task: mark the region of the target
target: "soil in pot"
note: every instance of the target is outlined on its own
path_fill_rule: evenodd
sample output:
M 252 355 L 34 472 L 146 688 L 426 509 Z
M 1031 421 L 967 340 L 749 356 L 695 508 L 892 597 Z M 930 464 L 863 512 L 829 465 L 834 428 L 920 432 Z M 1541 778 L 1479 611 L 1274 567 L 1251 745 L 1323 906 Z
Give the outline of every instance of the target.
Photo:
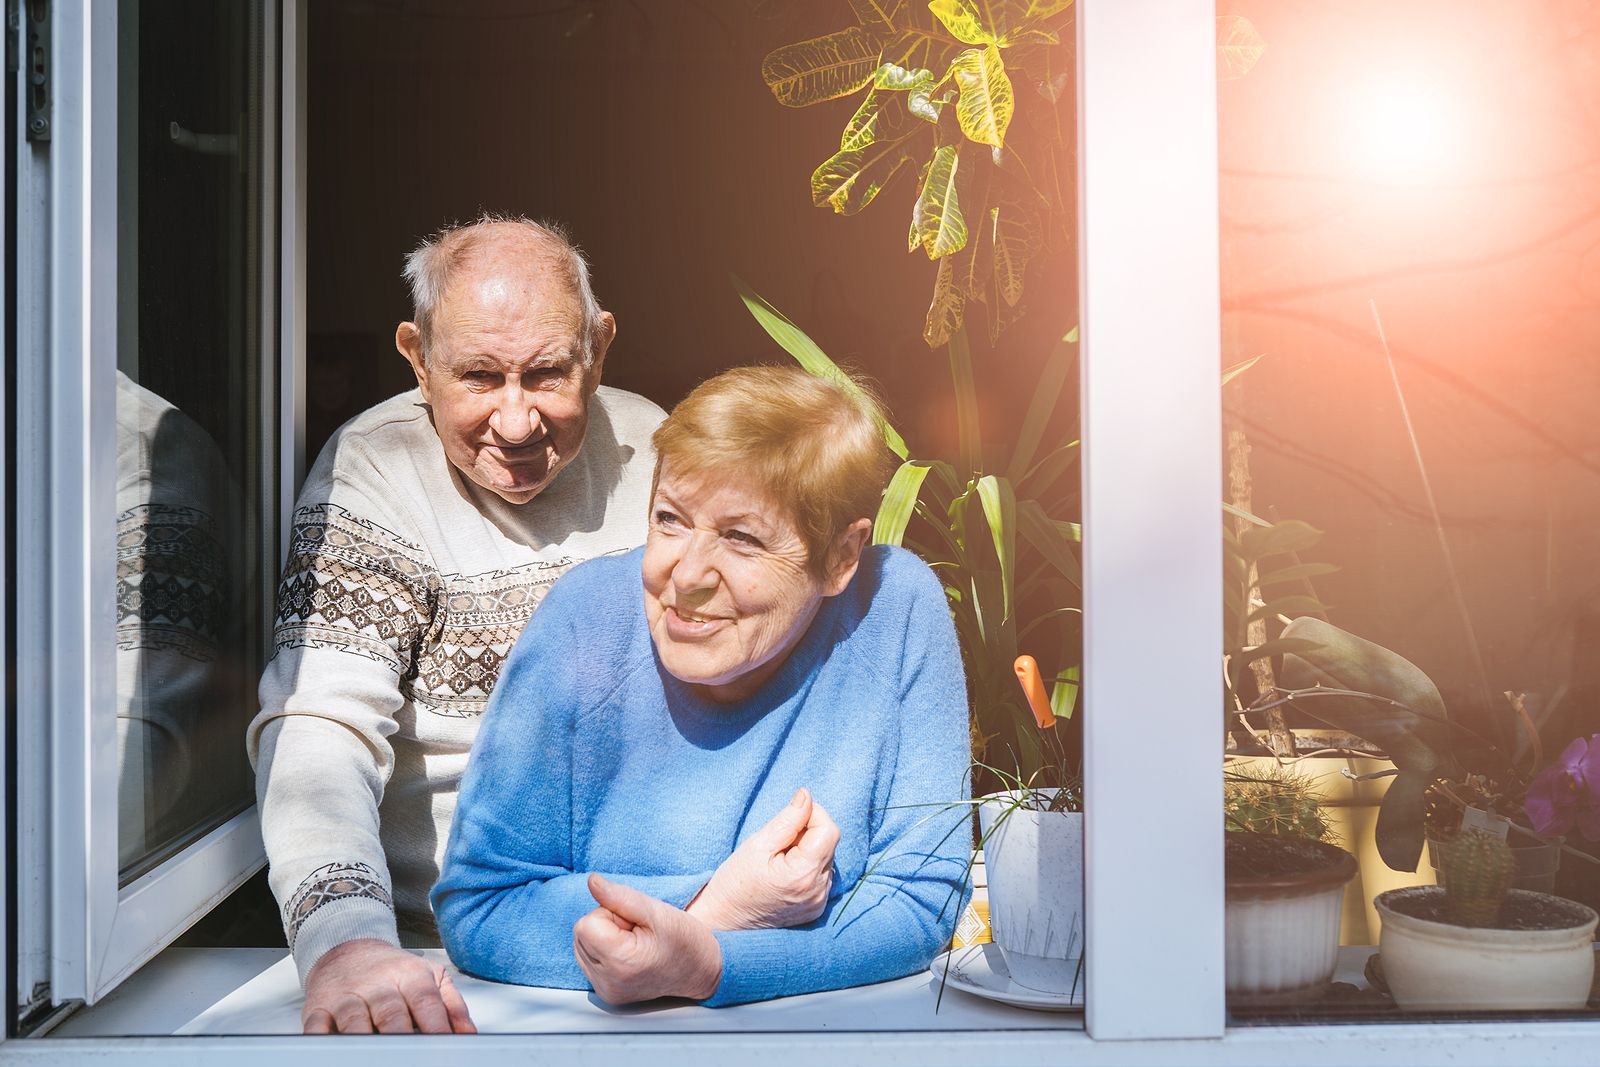
M 1526 931 L 1537 930 L 1565 930 L 1583 925 L 1591 914 L 1588 908 L 1569 900 L 1542 893 L 1509 894 L 1495 922 L 1481 929 Z M 1386 897 L 1386 903 L 1392 910 L 1417 919 L 1454 925 L 1447 913 L 1444 892 L 1398 892 Z
M 1314 840 L 1236 831 L 1225 834 L 1225 880 L 1230 894 L 1262 892 L 1303 887 L 1309 889 L 1322 884 L 1342 884 L 1355 874 L 1355 859 L 1338 847 Z

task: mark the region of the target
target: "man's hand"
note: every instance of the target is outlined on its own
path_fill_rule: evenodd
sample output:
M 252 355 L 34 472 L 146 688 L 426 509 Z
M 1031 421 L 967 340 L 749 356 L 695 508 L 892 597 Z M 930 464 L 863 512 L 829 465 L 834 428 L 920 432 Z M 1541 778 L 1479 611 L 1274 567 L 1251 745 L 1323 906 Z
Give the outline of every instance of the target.
M 307 976 L 305 1002 L 302 1017 L 303 1029 L 306 1034 L 349 1033 L 477 1033 L 464 1000 L 442 967 L 380 940 L 363 939 L 342 943 L 321 957 Z
M 727 930 L 796 927 L 816 919 L 825 907 L 830 889 L 833 854 L 841 833 L 838 826 L 803 787 L 785 808 L 735 850 L 686 909 L 714 930 Z
M 627 1004 L 670 995 L 702 1000 L 712 995 L 720 984 L 722 971 L 721 949 L 710 929 L 681 910 L 629 887 L 608 881 L 598 874 L 590 874 L 587 885 L 600 906 L 579 919 L 573 929 L 574 957 L 601 999 L 613 1004 Z

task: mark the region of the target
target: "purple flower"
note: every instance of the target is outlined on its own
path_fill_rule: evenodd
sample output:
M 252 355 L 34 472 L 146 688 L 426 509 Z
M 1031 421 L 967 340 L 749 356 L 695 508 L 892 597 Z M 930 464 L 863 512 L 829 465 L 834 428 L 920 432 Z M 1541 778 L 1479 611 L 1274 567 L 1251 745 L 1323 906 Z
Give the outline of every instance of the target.
M 1539 773 L 1530 783 L 1525 800 L 1525 811 L 1536 833 L 1543 837 L 1564 835 L 1575 827 L 1587 841 L 1600 841 L 1600 734 L 1575 739 L 1563 751 L 1556 761 Z

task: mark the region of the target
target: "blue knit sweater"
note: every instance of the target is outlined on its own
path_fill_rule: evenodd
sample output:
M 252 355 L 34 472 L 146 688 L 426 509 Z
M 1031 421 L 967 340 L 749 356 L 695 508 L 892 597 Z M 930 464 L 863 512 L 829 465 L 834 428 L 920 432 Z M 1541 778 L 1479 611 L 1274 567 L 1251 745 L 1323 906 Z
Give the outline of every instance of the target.
M 803 785 L 841 827 L 829 902 L 819 920 L 798 928 L 717 933 L 723 960 L 722 981 L 707 1005 L 724 1005 L 886 980 L 923 969 L 948 938 L 960 909 L 969 838 L 966 809 L 942 806 L 968 796 L 968 718 L 959 650 L 940 584 L 921 560 L 900 548 L 870 547 L 847 591 L 825 602 L 801 642 L 761 692 L 740 703 L 705 701 L 661 668 L 644 619 L 640 550 L 582 564 L 555 584 L 504 665 L 465 775 L 440 879 L 431 897 L 444 945 L 460 969 L 488 979 L 537 986 L 590 989 L 572 954 L 572 925 L 595 906 L 585 876 L 594 871 L 684 908 L 738 844 L 772 818 Z

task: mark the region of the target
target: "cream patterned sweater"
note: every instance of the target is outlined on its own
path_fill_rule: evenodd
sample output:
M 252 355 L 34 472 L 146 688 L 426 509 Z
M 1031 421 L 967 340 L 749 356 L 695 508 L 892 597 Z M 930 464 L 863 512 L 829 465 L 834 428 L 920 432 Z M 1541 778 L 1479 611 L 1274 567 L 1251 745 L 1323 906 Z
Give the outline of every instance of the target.
M 377 405 L 344 426 L 326 446 L 300 492 L 277 607 L 274 654 L 260 682 L 260 711 L 247 733 L 273 887 L 302 982 L 321 954 L 350 939 L 371 938 L 407 945 L 438 944 L 427 894 L 436 880 L 468 755 L 503 661 L 551 584 L 580 561 L 637 547 L 644 540 L 654 455 L 649 440 L 664 412 L 641 396 L 601 386 L 591 402 L 589 424 L 581 451 L 546 490 L 525 505 L 513 505 L 461 476 L 449 461 L 416 389 Z

